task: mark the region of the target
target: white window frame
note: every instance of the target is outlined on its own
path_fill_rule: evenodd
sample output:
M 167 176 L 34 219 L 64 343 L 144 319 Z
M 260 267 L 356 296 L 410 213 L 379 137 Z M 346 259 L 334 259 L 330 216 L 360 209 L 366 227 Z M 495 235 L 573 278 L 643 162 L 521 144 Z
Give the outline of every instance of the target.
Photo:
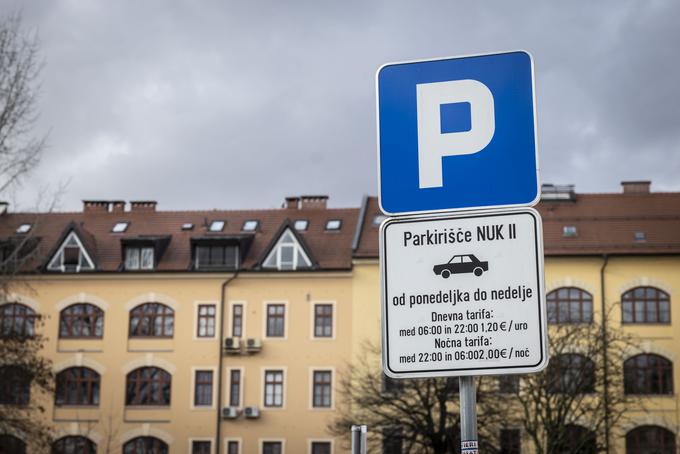
M 194 438 L 189 438 L 188 441 L 188 454 L 192 454 L 193 452 L 193 443 L 194 441 L 198 442 L 202 442 L 205 441 L 210 442 L 210 452 L 214 454 L 215 452 L 215 443 L 213 438 L 205 437 L 198 437 Z
M 334 440 L 332 439 L 310 438 L 307 439 L 308 443 L 308 454 L 312 454 L 312 444 L 315 443 L 330 443 L 331 450 L 331 454 L 335 452 Z
M 152 246 L 144 245 L 146 246 L 141 246 L 127 245 L 124 249 L 125 253 L 124 262 L 124 269 L 134 271 L 145 271 L 154 270 L 156 265 L 155 248 Z M 139 255 L 139 266 L 136 268 L 128 268 L 127 263 L 128 251 L 133 249 L 137 250 Z M 142 264 L 143 262 L 142 257 L 144 249 L 151 249 L 152 258 L 151 267 L 143 267 Z
M 308 389 L 308 410 L 315 411 L 335 411 L 335 401 L 336 371 L 334 366 L 309 366 L 308 379 L 309 384 Z M 331 405 L 328 407 L 314 407 L 313 397 L 314 395 L 314 371 L 324 372 L 331 371 Z
M 191 366 L 191 373 L 190 404 L 190 410 L 203 411 L 213 411 L 216 409 L 217 389 L 218 385 L 217 382 L 218 378 L 217 373 L 217 368 L 210 366 Z M 202 406 L 204 405 L 196 406 L 195 403 L 195 388 L 196 372 L 198 371 L 212 371 L 213 375 L 212 386 L 212 397 L 210 406 Z
M 329 301 L 320 300 L 310 301 L 310 340 L 319 341 L 330 341 L 336 339 L 337 328 L 337 308 L 336 301 L 333 300 Z M 315 336 L 315 309 L 316 305 L 332 305 L 332 335 L 329 337 L 319 337 Z
M 288 339 L 289 329 L 289 321 L 291 314 L 290 314 L 288 301 L 263 301 L 263 327 L 262 338 L 267 340 L 274 341 L 284 341 Z M 284 305 L 284 336 L 267 336 L 268 308 L 269 305 Z
M 219 305 L 217 301 L 202 301 L 198 300 L 194 302 L 194 313 L 192 337 L 194 341 L 204 342 L 207 341 L 214 342 L 218 335 L 219 331 L 220 316 L 219 309 Z M 199 306 L 203 305 L 211 305 L 215 306 L 215 331 L 213 337 L 198 337 L 198 326 Z
M 242 454 L 243 441 L 242 438 L 231 437 L 229 438 L 224 438 L 223 442 L 224 450 L 224 454 L 229 454 L 228 447 L 228 443 L 231 442 L 237 442 L 238 444 L 238 454 Z
M 231 373 L 234 369 L 240 371 L 239 399 L 240 404 L 237 408 L 241 409 L 245 407 L 244 403 L 245 391 L 244 393 L 245 383 L 245 369 L 242 365 L 238 367 L 229 367 L 225 368 L 225 377 L 226 385 L 223 400 L 224 398 L 223 407 L 230 407 L 231 387 Z
M 52 257 L 47 268 L 50 271 L 60 271 L 65 272 L 66 268 L 63 262 L 64 258 L 63 251 L 69 241 L 73 236 L 80 250 L 79 262 L 76 268 L 76 272 L 80 272 L 81 270 L 83 258 L 86 260 L 91 270 L 95 271 L 95 266 L 93 261 L 87 252 L 75 231 L 71 231 L 62 242 L 59 248 Z M 57 257 L 61 257 L 60 265 L 56 266 Z
M 275 256 L 276 269 L 280 271 L 293 271 L 298 269 L 302 264 L 298 263 L 298 255 L 302 256 L 305 262 L 304 265 L 310 268 L 312 267 L 312 261 L 304 250 L 293 232 L 290 228 L 286 228 L 279 237 L 274 247 L 270 252 L 262 263 L 264 264 L 268 262 L 273 255 Z M 293 247 L 293 257 L 292 268 L 282 268 L 281 255 L 282 247 Z M 292 239 L 292 243 L 288 243 L 282 244 L 282 240 L 288 233 Z M 264 267 L 264 269 L 275 269 L 270 267 Z
M 259 389 L 261 404 L 260 408 L 270 411 L 282 411 L 286 409 L 287 398 L 286 400 L 288 379 L 287 378 L 287 366 L 261 366 L 261 385 Z M 267 371 L 282 371 L 283 376 L 282 395 L 282 405 L 278 407 L 270 406 L 265 406 L 265 386 L 266 384 L 265 379 Z M 276 440 L 265 440 L 268 441 L 278 441 Z
M 233 305 L 241 305 L 243 309 L 242 316 L 242 328 L 241 339 L 246 339 L 247 329 L 246 330 L 247 324 L 247 301 L 243 300 L 230 300 L 228 303 L 228 316 L 227 321 L 228 327 L 227 332 L 229 333 L 229 337 L 235 337 L 233 331 Z
M 208 231 L 211 232 L 222 232 L 227 224 L 225 220 L 221 220 L 217 219 L 219 220 L 212 220 L 209 226 L 208 227 Z M 218 229 L 217 226 L 221 226 Z
M 264 453 L 264 443 L 267 442 L 280 442 L 281 444 L 282 449 L 281 450 L 281 454 L 285 454 L 286 448 L 286 439 L 284 438 L 261 438 L 258 440 L 259 448 L 259 453 L 262 454 Z

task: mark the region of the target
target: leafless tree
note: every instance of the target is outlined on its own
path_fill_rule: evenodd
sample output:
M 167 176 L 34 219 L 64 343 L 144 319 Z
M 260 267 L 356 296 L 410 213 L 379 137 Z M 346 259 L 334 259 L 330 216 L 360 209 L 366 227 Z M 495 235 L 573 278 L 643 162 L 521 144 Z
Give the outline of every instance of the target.
M 382 453 L 384 448 L 405 453 L 425 453 L 440 454 L 460 452 L 459 381 L 458 377 L 392 380 L 383 375 L 379 360 L 379 347 L 366 343 L 363 348 L 362 354 L 356 363 L 349 365 L 339 382 L 339 394 L 342 398 L 338 410 L 338 415 L 328 429 L 337 436 L 348 439 L 349 429 L 352 424 L 365 424 L 369 427 L 368 452 Z M 485 415 L 480 415 L 479 431 L 487 452 L 495 452 L 494 439 L 486 433 L 486 428 L 492 425 L 485 422 Z
M 3 401 L 0 405 L 0 435 L 12 435 L 29 441 L 32 452 L 40 452 L 48 448 L 52 432 L 44 417 L 45 410 L 44 403 L 49 400 L 53 389 L 53 375 L 50 361 L 42 357 L 41 353 L 45 340 L 41 333 L 42 320 L 39 315 L 27 312 L 16 304 L 12 297 L 18 286 L 25 285 L 19 277 L 27 264 L 34 260 L 39 250 L 38 239 L 29 234 L 18 233 L 15 237 L 1 239 L 0 244 L 0 318 L 0 393 Z M 24 31 L 20 14 L 13 14 L 0 19 L 0 194 L 6 194 L 7 190 L 17 185 L 26 174 L 38 164 L 45 145 L 45 136 L 35 137 L 34 130 L 37 114 L 38 79 L 41 69 L 37 34 Z
M 500 434 L 503 429 L 519 429 L 537 454 L 592 454 L 605 451 L 613 428 L 626 417 L 626 405 L 632 404 L 633 398 L 624 394 L 623 360 L 637 344 L 635 339 L 610 323 L 608 330 L 603 330 L 601 322 L 576 324 L 551 325 L 549 334 L 551 359 L 549 367 L 541 373 L 520 376 L 482 377 L 477 378 L 478 422 L 480 453 L 515 452 L 501 449 Z M 373 436 L 369 441 L 369 452 L 381 452 L 383 439 L 396 438 L 404 453 L 459 453 L 458 379 L 433 379 L 403 380 L 385 385 L 379 361 L 379 348 L 368 346 L 364 356 L 349 367 L 340 380 L 339 393 L 344 403 L 330 429 L 336 435 L 347 439 L 351 424 L 367 424 Z M 641 401 L 635 401 L 636 409 L 645 411 Z
M 550 325 L 549 338 L 551 359 L 548 368 L 540 373 L 521 376 L 516 385 L 502 389 L 489 383 L 480 390 L 480 395 L 483 400 L 482 411 L 496 415 L 503 425 L 521 429 L 537 454 L 588 454 L 606 451 L 613 438 L 612 431 L 627 415 L 626 409 L 633 403 L 639 411 L 645 411 L 643 401 L 624 395 L 624 378 L 623 361 L 639 343 L 636 339 L 611 323 L 611 311 L 604 316 L 608 329 L 603 329 L 602 320 L 587 323 Z

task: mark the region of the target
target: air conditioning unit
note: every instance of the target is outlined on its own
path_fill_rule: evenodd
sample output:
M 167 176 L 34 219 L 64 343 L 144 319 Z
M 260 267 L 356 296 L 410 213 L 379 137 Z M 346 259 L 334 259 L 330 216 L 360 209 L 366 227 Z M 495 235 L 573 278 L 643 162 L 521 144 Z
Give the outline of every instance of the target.
M 262 344 L 260 339 L 258 338 L 248 338 L 246 342 L 246 348 L 249 353 L 253 353 L 258 352 L 262 349 Z
M 245 407 L 244 412 L 246 418 L 251 419 L 258 419 L 260 416 L 260 412 L 258 407 L 254 406 L 248 406 L 250 407 Z
M 241 342 L 240 343 L 240 338 L 236 337 L 230 337 L 225 339 L 224 343 L 224 347 L 227 353 L 236 353 L 240 352 Z
M 225 419 L 236 419 L 239 415 L 239 411 L 237 407 L 229 406 L 231 407 L 223 407 L 222 410 L 222 418 Z

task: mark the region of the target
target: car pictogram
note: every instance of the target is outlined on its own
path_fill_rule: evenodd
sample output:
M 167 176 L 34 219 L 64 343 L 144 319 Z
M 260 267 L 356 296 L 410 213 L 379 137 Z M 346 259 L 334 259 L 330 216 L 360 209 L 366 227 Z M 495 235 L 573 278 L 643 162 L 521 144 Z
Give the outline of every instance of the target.
M 455 255 L 446 263 L 433 266 L 433 270 L 436 275 L 440 275 L 444 278 L 448 278 L 452 274 L 472 273 L 476 276 L 481 276 L 484 271 L 488 271 L 488 261 L 481 261 L 471 254 L 465 254 L 463 255 Z

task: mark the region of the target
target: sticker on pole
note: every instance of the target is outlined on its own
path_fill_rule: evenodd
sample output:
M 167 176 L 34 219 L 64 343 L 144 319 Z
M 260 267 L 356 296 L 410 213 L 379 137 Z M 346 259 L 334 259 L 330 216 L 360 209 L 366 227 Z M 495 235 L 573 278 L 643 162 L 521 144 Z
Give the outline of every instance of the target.
M 541 217 L 535 210 L 527 208 L 474 214 L 433 217 L 389 219 L 382 224 L 380 232 L 380 259 L 382 283 L 383 364 L 386 375 L 396 378 L 526 373 L 541 371 L 548 363 L 543 272 L 543 250 Z

